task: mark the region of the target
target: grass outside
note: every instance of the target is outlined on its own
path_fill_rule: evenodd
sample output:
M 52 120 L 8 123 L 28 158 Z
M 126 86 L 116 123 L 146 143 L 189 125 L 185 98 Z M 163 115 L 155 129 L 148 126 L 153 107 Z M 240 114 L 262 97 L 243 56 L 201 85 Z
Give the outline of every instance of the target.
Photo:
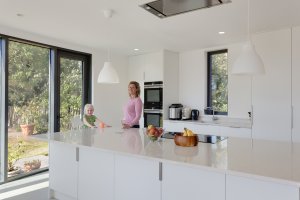
M 38 139 L 33 139 L 29 136 L 30 137 L 23 137 L 21 133 L 14 130 L 9 130 L 8 145 L 8 157 L 9 171 L 12 171 L 16 169 L 16 168 L 15 164 L 23 160 L 27 160 L 31 158 L 32 157 L 36 157 L 40 155 L 43 156 L 48 156 L 48 143 L 44 141 L 36 140 Z

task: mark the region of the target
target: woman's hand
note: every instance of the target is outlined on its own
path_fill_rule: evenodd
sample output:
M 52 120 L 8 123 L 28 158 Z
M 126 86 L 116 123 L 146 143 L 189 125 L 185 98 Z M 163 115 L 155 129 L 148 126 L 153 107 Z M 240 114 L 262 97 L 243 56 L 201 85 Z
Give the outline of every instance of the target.
M 128 124 L 122 124 L 122 125 L 124 129 L 128 129 L 132 127 Z

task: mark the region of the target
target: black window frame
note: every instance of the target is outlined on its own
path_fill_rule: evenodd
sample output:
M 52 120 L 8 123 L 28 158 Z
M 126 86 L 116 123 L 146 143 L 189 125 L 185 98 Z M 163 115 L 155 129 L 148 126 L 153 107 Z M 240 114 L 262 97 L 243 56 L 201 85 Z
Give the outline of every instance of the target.
M 214 55 L 218 54 L 227 53 L 228 55 L 228 49 L 223 49 L 221 50 L 211 51 L 207 52 L 207 108 L 211 108 L 213 107 L 212 102 L 212 90 L 211 86 L 212 80 L 212 72 L 211 57 Z M 222 112 L 214 109 L 214 115 L 228 115 L 228 109 L 227 112 Z M 211 112 L 207 112 L 207 115 L 212 115 L 213 113 Z M 228 104 L 228 97 L 227 99 L 227 106 Z M 227 61 L 228 63 L 228 60 Z M 228 88 L 228 85 L 227 86 Z
M 59 51 L 66 53 L 70 55 L 72 54 L 79 57 L 82 56 L 85 58 L 86 64 L 83 70 L 83 99 L 82 108 L 87 103 L 91 103 L 92 89 L 91 91 L 92 77 L 92 72 L 91 68 L 92 58 L 92 54 L 87 53 L 68 49 L 56 46 L 33 41 L 15 37 L 7 35 L 0 33 L 1 57 L 0 63 L 1 73 L 0 72 L 1 78 L 2 87 L 0 91 L 1 93 L 1 112 L 0 116 L 1 130 L 0 135 L 1 139 L 0 143 L 2 149 L 0 150 L 1 156 L 0 158 L 2 162 L 0 168 L 4 175 L 3 179 L 0 179 L 0 185 L 5 183 L 33 175 L 42 172 L 49 170 L 47 169 L 41 170 L 24 175 L 8 178 L 7 174 L 8 170 L 7 169 L 8 155 L 7 151 L 8 145 L 8 126 L 7 128 L 8 120 L 8 54 L 8 45 L 9 41 L 14 41 L 27 44 L 49 48 L 50 50 L 49 64 L 50 88 L 49 103 L 50 101 L 50 114 L 49 112 L 50 127 L 49 131 L 54 132 L 60 131 L 57 125 L 57 120 L 59 111 L 57 111 L 59 102 L 57 98 L 58 95 L 57 86 L 59 80 L 58 53 Z

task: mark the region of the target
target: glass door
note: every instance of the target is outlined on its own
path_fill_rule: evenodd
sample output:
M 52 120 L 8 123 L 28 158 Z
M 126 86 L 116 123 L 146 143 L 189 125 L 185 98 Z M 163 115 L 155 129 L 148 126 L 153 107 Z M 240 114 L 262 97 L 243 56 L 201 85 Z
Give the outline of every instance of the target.
M 0 185 L 3 181 L 4 183 L 5 175 L 5 158 L 6 158 L 5 154 L 6 150 L 5 145 L 6 147 L 5 136 L 5 128 L 4 123 L 5 125 L 4 115 L 5 117 L 3 110 L 4 111 L 5 104 L 4 101 L 6 101 L 2 98 L 0 98 Z M 5 68 L 4 68 L 3 51 L 4 41 L 3 41 L 1 37 L 0 38 L 0 97 L 6 96 L 4 94 L 4 85 L 5 85 L 3 81 L 5 80 L 4 75 Z
M 7 164 L 8 178 L 13 178 L 17 176 L 21 176 L 35 172 L 48 167 L 48 142 L 34 139 L 28 136 L 35 134 L 36 135 L 44 134 L 48 132 L 49 123 L 49 61 L 50 49 L 43 47 L 11 40 L 8 40 L 8 73 L 6 74 L 8 82 L 8 86 L 7 127 L 7 139 L 8 143 L 7 148 Z
M 85 86 L 89 84 L 89 78 L 90 80 L 88 63 L 89 61 L 89 57 L 84 55 L 70 52 L 60 51 L 58 52 L 59 70 L 59 89 L 58 93 L 59 103 L 58 108 L 59 112 L 57 120 L 58 128 L 57 126 L 58 131 L 66 131 L 72 129 L 72 120 L 82 115 L 84 105 L 89 101 L 89 97 L 88 90 L 83 88 L 90 88 Z

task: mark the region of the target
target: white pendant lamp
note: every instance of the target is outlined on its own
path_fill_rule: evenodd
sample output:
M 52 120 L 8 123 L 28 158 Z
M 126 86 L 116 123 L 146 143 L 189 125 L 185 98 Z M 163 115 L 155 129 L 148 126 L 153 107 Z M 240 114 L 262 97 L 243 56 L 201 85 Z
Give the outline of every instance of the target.
M 232 69 L 232 74 L 247 75 L 265 74 L 264 66 L 263 62 L 261 58 L 257 53 L 254 46 L 251 41 L 250 36 L 250 21 L 249 23 L 250 18 L 249 9 L 250 9 L 249 0 L 248 1 L 248 40 L 244 46 L 241 53 L 238 58 L 235 62 Z
M 110 61 L 110 53 L 108 50 L 108 61 L 105 62 L 103 67 L 100 72 L 98 76 L 97 82 L 100 83 L 111 84 L 115 83 L 119 83 L 119 78 L 117 73 L 115 69 Z M 107 9 L 103 11 L 105 18 L 110 18 L 112 15 L 113 11 L 109 9 Z
M 119 79 L 118 75 L 111 62 L 106 62 L 105 61 L 104 66 L 100 72 L 98 78 L 97 82 L 100 83 L 119 83 Z

